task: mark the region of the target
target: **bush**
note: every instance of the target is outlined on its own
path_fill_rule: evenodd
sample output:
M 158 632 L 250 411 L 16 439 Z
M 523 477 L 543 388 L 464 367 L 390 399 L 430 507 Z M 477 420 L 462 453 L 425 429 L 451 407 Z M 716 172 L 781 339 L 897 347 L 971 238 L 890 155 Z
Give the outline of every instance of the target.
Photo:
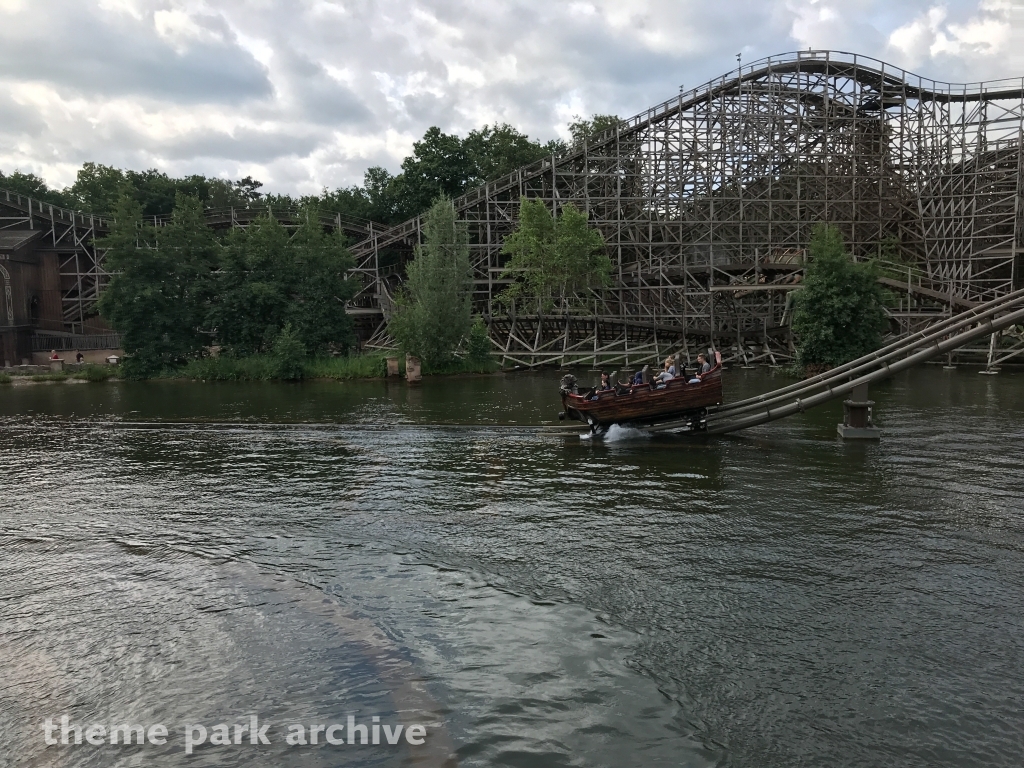
M 481 361 L 475 361 L 468 358 L 458 358 L 444 363 L 431 365 L 423 364 L 422 371 L 424 375 L 446 375 L 480 373 L 492 373 L 498 369 L 498 362 L 492 358 Z
M 12 377 L 5 373 L 0 373 L 0 384 L 12 384 Z
M 489 337 L 487 327 L 481 318 L 477 318 L 471 328 L 469 334 L 467 344 L 467 360 L 478 364 L 491 360 L 491 352 L 492 346 Z
M 181 375 L 192 379 L 212 381 L 262 381 L 277 378 L 277 361 L 269 355 L 255 355 L 250 357 L 237 358 L 225 356 L 203 358 L 189 362 L 181 371 Z
M 297 331 L 288 323 L 280 332 L 274 342 L 271 353 L 275 366 L 275 378 L 287 380 L 301 380 L 305 375 L 304 364 L 306 357 L 306 349 Z
M 92 382 L 100 382 L 108 380 L 116 374 L 117 370 L 109 366 L 93 365 L 86 365 L 79 370 L 70 374 L 70 378 Z
M 31 381 L 38 382 L 59 382 L 66 381 L 69 376 L 65 373 L 61 372 L 62 373 L 35 374 L 30 377 Z
M 381 378 L 386 376 L 387 371 L 386 356 L 382 354 L 369 354 L 356 356 L 329 358 L 316 358 L 307 361 L 305 365 L 305 375 L 310 378 L 322 378 L 344 380 L 363 378 Z

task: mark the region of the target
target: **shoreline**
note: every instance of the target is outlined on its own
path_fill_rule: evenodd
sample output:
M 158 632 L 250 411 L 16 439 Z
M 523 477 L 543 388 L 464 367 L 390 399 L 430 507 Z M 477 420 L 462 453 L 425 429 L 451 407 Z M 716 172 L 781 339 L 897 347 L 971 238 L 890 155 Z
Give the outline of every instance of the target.
M 404 383 L 411 386 L 415 386 L 422 382 L 407 382 L 404 376 L 376 376 L 339 378 L 326 376 L 312 377 L 294 380 L 280 379 L 206 379 L 188 376 L 161 376 L 136 380 L 115 376 L 99 380 L 93 380 L 68 376 L 58 377 L 45 374 L 8 374 L 5 379 L 0 379 L 0 387 L 7 386 L 19 387 L 35 385 L 89 384 L 136 382 L 155 382 L 159 381 L 204 384 L 222 383 L 233 384 L 279 384 L 283 383 L 296 384 L 311 382 L 332 382 L 337 383 L 378 381 L 383 382 Z M 421 381 L 432 379 L 455 379 L 484 378 L 505 375 L 511 371 L 498 370 L 493 372 L 468 372 L 423 374 Z

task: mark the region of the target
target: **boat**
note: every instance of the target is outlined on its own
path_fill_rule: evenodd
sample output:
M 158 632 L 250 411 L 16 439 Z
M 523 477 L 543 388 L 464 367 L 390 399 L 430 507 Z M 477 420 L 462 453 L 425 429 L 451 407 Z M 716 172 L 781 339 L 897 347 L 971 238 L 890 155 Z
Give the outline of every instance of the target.
M 680 376 L 662 384 L 649 383 L 627 386 L 620 385 L 606 391 L 591 389 L 582 392 L 578 389 L 576 377 L 570 374 L 563 377 L 560 388 L 563 409 L 558 418 L 577 420 L 588 424 L 594 434 L 603 435 L 613 425 L 632 427 L 644 427 L 668 421 L 679 421 L 681 431 L 700 431 L 704 429 L 708 407 L 720 405 L 723 399 L 721 354 L 716 352 L 714 366 L 695 383 L 689 383 L 690 376 Z

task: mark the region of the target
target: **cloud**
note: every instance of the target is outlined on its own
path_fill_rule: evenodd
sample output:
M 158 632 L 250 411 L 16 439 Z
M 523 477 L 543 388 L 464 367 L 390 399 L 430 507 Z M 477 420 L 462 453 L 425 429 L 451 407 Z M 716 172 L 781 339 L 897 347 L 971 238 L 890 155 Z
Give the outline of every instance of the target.
M 363 0 L 101 0 L 0 0 L 0 170 L 19 165 L 59 185 L 73 181 L 73 171 L 83 160 L 219 176 L 258 175 L 270 190 L 302 193 L 359 182 L 367 166 L 380 163 L 394 170 L 429 125 L 462 134 L 487 122 L 508 122 L 542 141 L 562 134 L 572 115 L 599 112 L 629 116 L 734 68 L 738 52 L 746 63 L 760 57 L 810 47 L 860 52 L 944 81 L 1024 74 L 1024 41 L 1013 38 L 1023 26 L 1011 0 L 902 0 L 721 0 L 712 4 L 702 0 Z
M 134 14 L 91 8 L 85 3 L 62 3 L 45 0 L 4 13 L 0 31 L 0 72 L 5 79 L 46 82 L 69 94 L 106 97 L 130 94 L 147 99 L 161 99 L 188 104 L 213 102 L 235 104 L 269 95 L 271 91 L 266 71 L 249 52 L 238 45 L 223 17 L 207 14 L 187 15 L 179 11 L 153 10 L 137 18 Z
M 911 66 L 922 66 L 933 61 L 945 71 L 935 79 L 962 77 L 979 79 L 1012 75 L 1013 71 L 999 71 L 1011 60 L 1009 46 L 1012 35 L 1012 5 L 1004 2 L 982 2 L 974 13 L 959 21 L 951 17 L 948 8 L 943 5 L 933 5 L 917 15 L 914 19 L 892 31 L 888 38 L 889 49 Z

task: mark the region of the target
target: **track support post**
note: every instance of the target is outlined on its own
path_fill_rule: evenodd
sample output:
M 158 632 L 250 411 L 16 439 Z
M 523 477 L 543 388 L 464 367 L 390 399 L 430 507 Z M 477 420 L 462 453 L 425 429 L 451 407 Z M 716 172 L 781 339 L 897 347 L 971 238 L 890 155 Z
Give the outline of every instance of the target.
M 850 398 L 844 401 L 844 421 L 837 426 L 838 434 L 844 439 L 864 439 L 875 440 L 879 439 L 881 430 L 872 423 L 872 407 L 875 402 L 868 399 L 868 387 L 866 383 L 855 387 L 851 393 Z

